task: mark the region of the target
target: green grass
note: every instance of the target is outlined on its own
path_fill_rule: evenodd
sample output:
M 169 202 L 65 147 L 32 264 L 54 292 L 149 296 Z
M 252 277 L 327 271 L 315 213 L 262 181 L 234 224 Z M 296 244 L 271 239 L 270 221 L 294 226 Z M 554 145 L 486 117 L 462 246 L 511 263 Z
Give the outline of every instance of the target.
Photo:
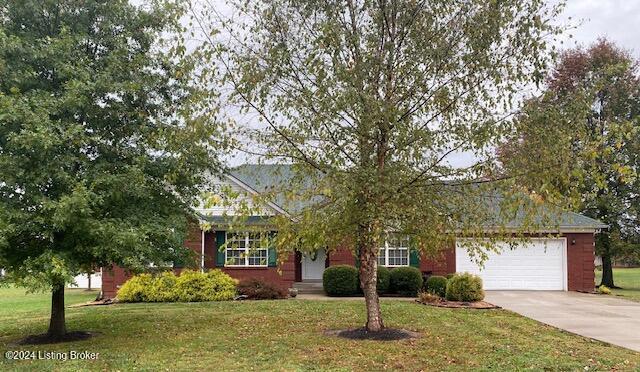
M 614 268 L 613 271 L 614 284 L 623 289 L 611 289 L 614 295 L 622 296 L 635 301 L 640 301 L 640 268 Z M 601 270 L 596 270 L 596 284 L 600 283 L 602 272 Z
M 186 370 L 322 370 L 374 370 L 403 368 L 410 370 L 523 370 L 584 370 L 587 365 L 590 370 L 632 370 L 640 368 L 640 354 L 621 348 L 569 334 L 503 310 L 488 311 L 433 308 L 411 302 L 385 300 L 382 305 L 387 326 L 403 328 L 418 331 L 424 336 L 420 339 L 388 342 L 354 341 L 323 336 L 323 330 L 357 326 L 364 322 L 364 307 L 362 301 L 312 301 L 296 300 L 169 304 L 125 304 L 67 309 L 67 329 L 98 331 L 99 335 L 91 340 L 64 344 L 33 346 L 11 346 L 13 342 L 27 335 L 45 332 L 48 318 L 48 295 L 23 295 L 16 289 L 0 289 L 0 350 L 71 351 L 88 351 L 100 353 L 97 361 L 11 361 L 0 357 L 0 370 Z M 81 291 L 68 291 L 68 302 L 74 302 L 92 298 Z
M 40 312 L 44 309 L 49 309 L 50 303 L 50 295 L 41 293 L 26 293 L 24 289 L 12 287 L 0 287 L 0 319 L 4 320 L 8 317 L 14 316 L 18 318 L 25 313 L 34 312 Z M 95 299 L 98 293 L 96 290 L 90 291 L 82 289 L 67 289 L 65 292 L 65 303 L 68 305 L 86 302 Z

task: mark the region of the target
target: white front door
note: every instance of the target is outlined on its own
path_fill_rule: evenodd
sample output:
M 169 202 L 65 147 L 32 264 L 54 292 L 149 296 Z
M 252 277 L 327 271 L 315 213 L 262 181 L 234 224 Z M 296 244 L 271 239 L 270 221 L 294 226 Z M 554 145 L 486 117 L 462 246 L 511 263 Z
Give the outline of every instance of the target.
M 303 254 L 301 263 L 302 269 L 302 280 L 313 280 L 322 279 L 323 273 L 325 269 L 326 253 L 325 251 L 321 249 L 314 254 Z
M 489 252 L 483 268 L 470 258 L 467 250 L 461 242 L 456 243 L 456 272 L 468 272 L 479 275 L 483 280 L 484 289 L 491 290 L 567 290 L 566 239 L 538 239 L 534 238 L 513 250 L 504 242 L 496 244 L 500 252 Z

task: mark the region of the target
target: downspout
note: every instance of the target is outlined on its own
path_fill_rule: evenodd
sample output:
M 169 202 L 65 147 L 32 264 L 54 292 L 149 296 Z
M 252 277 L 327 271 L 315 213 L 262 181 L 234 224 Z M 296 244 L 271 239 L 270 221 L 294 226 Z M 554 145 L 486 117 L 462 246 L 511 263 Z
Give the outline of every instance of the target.
M 205 267 L 205 230 L 203 229 L 201 229 L 201 272 L 204 273 Z

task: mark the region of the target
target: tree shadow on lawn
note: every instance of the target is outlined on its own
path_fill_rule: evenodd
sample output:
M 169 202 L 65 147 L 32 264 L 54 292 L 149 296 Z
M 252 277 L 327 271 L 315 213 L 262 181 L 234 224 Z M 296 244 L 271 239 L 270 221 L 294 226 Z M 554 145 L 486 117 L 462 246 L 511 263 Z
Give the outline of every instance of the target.
M 61 336 L 57 336 L 51 335 L 47 333 L 34 335 L 30 335 L 14 343 L 14 345 L 39 345 L 60 343 L 69 342 L 82 341 L 90 339 L 100 334 L 99 332 L 79 331 L 71 331 L 73 332 L 68 332 Z
M 363 328 L 336 330 L 328 330 L 324 332 L 325 335 L 332 336 L 354 340 L 366 340 L 387 341 L 391 341 L 420 338 L 420 334 L 419 333 L 402 329 L 388 328 L 384 328 L 380 331 L 372 332 L 363 327 Z

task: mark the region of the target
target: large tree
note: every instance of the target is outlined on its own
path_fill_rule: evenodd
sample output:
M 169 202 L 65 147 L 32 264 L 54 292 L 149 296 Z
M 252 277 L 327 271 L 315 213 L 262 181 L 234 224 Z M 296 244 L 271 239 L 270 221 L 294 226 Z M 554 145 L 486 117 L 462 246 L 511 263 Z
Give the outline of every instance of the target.
M 383 324 L 376 287 L 378 250 L 393 233 L 409 237 L 414 248 L 430 254 L 449 245 L 456 235 L 483 236 L 486 228 L 495 230 L 494 238 L 505 232 L 506 219 L 497 218 L 496 203 L 515 200 L 507 195 L 500 199 L 487 185 L 509 191 L 510 177 L 495 177 L 492 147 L 508 130 L 508 115 L 518 102 L 519 91 L 541 77 L 549 56 L 546 40 L 559 31 L 549 23 L 559 9 L 540 0 L 483 1 L 349 0 L 330 1 L 278 0 L 270 1 L 231 1 L 227 7 L 212 7 L 195 1 L 191 12 L 205 42 L 200 50 L 203 56 L 212 56 L 210 67 L 223 66 L 221 80 L 232 103 L 251 120 L 242 133 L 254 139 L 244 151 L 294 163 L 297 171 L 285 193 L 290 202 L 289 215 L 278 220 L 279 249 L 294 248 L 305 251 L 343 246 L 352 248 L 358 259 L 360 282 L 367 308 L 366 328 L 370 331 L 382 330 Z M 469 153 L 467 164 L 456 166 L 451 154 Z
M 158 2 L 141 7 L 131 5 L 128 1 L 2 0 L 0 4 L 0 266 L 7 270 L 7 280 L 34 289 L 48 288 L 53 294 L 48 336 L 60 339 L 66 334 L 64 312 L 64 288 L 75 276 L 97 267 L 108 267 L 113 264 L 132 269 L 171 261 L 186 255 L 182 247 L 189 210 L 203 183 L 205 173 L 218 167 L 210 139 L 216 130 L 208 114 L 198 103 L 206 95 L 190 84 L 191 62 L 181 56 L 185 47 L 177 43 L 173 49 L 160 47 L 160 37 L 180 31 L 179 8 L 168 3 Z
M 501 149 L 503 160 L 507 168 L 515 169 L 529 167 L 533 162 L 549 164 L 546 177 L 528 179 L 528 186 L 558 190 L 574 197 L 576 208 L 586 215 L 603 221 L 610 227 L 597 235 L 595 252 L 602 257 L 603 272 L 601 284 L 610 287 L 615 287 L 612 269 L 612 258 L 623 252 L 630 254 L 637 249 L 639 214 L 638 203 L 640 159 L 640 79 L 637 63 L 629 53 L 603 38 L 585 49 L 578 48 L 565 51 L 548 77 L 545 90 L 541 96 L 528 102 L 518 119 L 514 136 Z

